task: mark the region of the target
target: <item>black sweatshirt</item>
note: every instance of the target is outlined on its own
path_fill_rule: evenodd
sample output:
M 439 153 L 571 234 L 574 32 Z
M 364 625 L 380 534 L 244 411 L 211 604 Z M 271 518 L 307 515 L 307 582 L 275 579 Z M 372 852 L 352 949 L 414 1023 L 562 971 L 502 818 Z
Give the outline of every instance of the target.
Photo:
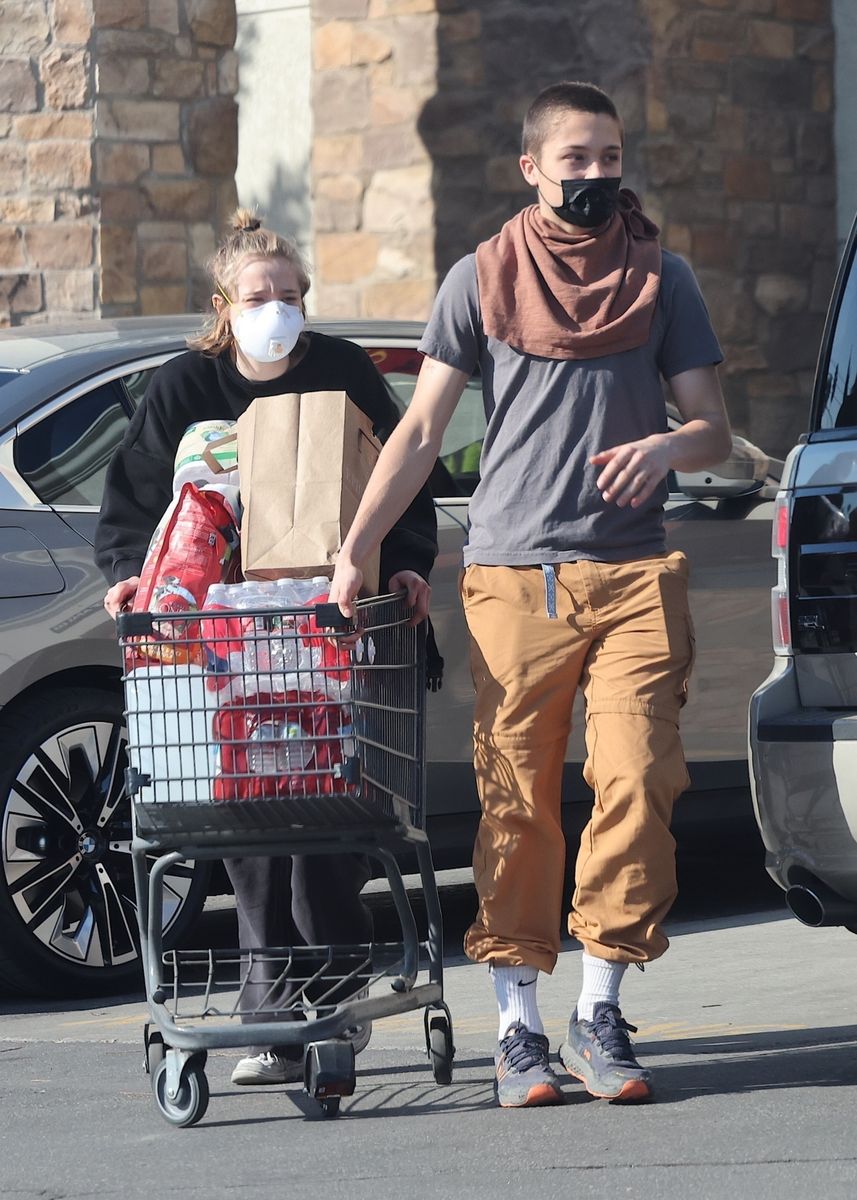
M 95 536 L 95 560 L 111 584 L 140 573 L 151 535 L 172 498 L 173 465 L 178 445 L 188 426 L 198 421 L 219 419 L 236 420 L 257 396 L 332 390 L 345 390 L 354 403 L 371 419 L 376 435 L 384 442 L 399 418 L 395 406 L 378 372 L 363 349 L 346 340 L 309 331 L 309 345 L 301 361 L 271 382 L 247 381 L 232 362 L 228 351 L 216 357 L 191 350 L 165 363 L 156 372 L 120 446 L 109 463 L 100 517 Z M 437 552 L 435 510 L 428 488 L 424 487 L 381 544 L 381 588 L 396 571 L 414 570 L 427 580 Z

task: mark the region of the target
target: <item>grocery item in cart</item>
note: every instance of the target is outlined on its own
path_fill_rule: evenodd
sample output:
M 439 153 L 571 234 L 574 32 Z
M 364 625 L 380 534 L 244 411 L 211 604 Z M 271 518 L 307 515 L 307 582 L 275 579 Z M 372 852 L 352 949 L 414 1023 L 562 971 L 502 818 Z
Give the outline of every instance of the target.
M 257 397 L 237 421 L 244 518 L 241 545 L 243 575 L 248 579 L 304 578 L 321 574 L 331 578 L 339 551 L 356 512 L 382 447 L 372 432 L 372 422 L 343 390 Z M 379 557 L 377 550 L 362 566 L 367 591 L 378 591 Z
M 212 583 L 235 578 L 239 568 L 238 547 L 239 505 L 237 488 L 209 484 L 201 488 L 188 482 L 168 509 L 154 534 L 148 550 L 133 604 L 133 611 L 159 614 L 192 612 L 200 608 Z M 134 644 L 145 657 L 165 662 L 202 662 L 204 655 L 197 628 L 182 622 L 177 629 L 160 622 L 157 636 L 142 638 Z
M 289 692 L 285 694 L 257 694 L 251 701 L 245 698 L 229 701 L 215 712 L 212 729 L 218 752 L 213 784 L 213 798 L 216 802 L 273 799 L 291 796 L 314 796 L 346 793 L 352 789 L 345 776 L 344 762 L 353 749 L 349 712 L 344 708 L 330 702 L 326 695 Z
M 165 803 L 209 803 L 211 796 L 211 777 L 214 758 L 211 735 L 211 723 L 215 708 L 212 698 L 206 691 L 204 674 L 200 666 L 186 663 L 174 664 L 139 660 L 126 674 L 125 681 L 129 765 L 143 777 L 153 781 L 158 801 Z M 124 641 L 126 662 L 136 653 L 137 641 L 136 637 Z
M 204 618 L 200 624 L 212 690 L 223 693 L 222 701 L 262 693 L 320 692 L 337 701 L 347 702 L 350 696 L 350 653 L 339 640 L 327 636 L 317 627 L 313 607 L 328 600 L 328 582 L 324 577 L 305 580 L 248 581 L 231 585 L 213 585 L 205 600 L 206 613 L 272 610 L 272 617 L 229 616 Z M 302 606 L 308 610 L 305 616 L 294 611 Z
M 177 495 L 185 483 L 192 482 L 199 486 L 214 484 L 238 488 L 239 483 L 236 422 L 229 420 L 209 420 L 193 423 L 187 428 L 179 444 L 174 461 L 173 492 Z

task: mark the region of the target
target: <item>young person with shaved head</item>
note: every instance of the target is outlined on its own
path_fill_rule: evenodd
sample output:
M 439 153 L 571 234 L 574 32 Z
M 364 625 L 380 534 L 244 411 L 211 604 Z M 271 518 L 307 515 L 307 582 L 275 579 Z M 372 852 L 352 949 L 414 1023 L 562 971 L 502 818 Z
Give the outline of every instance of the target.
M 349 614 L 362 579 L 360 566 L 426 480 L 465 384 L 476 368 L 481 372 L 487 424 L 461 579 L 475 688 L 474 763 L 483 812 L 473 859 L 479 911 L 464 940 L 468 957 L 489 966 L 499 1010 L 495 1089 L 500 1106 L 517 1107 L 562 1102 L 538 1005 L 538 977 L 557 963 L 565 858 L 560 816 L 562 769 L 576 690 L 585 696 L 587 761 L 583 772 L 595 795 L 591 818 L 581 837 L 567 928 L 582 944 L 583 981 L 558 1057 L 595 1097 L 623 1101 L 645 1100 L 653 1093 L 650 1074 L 637 1060 L 619 1004 L 619 986 L 628 965 L 655 961 L 668 947 L 661 925 L 676 896 L 675 845 L 669 828 L 674 801 L 689 783 L 678 730 L 694 655 L 686 558 L 666 551 L 663 512 L 670 469 L 697 470 L 727 458 L 732 443 L 715 367 L 723 358 L 694 275 L 686 263 L 660 246 L 657 229 L 632 191 L 621 188 L 623 125 L 611 98 L 589 83 L 559 83 L 538 95 L 525 118 L 520 165 L 535 201 L 451 269 L 441 288 L 421 343 L 425 358 L 412 403 L 383 451 L 337 565 L 331 597 Z M 684 420 L 680 429 L 668 431 L 662 381 L 666 379 Z

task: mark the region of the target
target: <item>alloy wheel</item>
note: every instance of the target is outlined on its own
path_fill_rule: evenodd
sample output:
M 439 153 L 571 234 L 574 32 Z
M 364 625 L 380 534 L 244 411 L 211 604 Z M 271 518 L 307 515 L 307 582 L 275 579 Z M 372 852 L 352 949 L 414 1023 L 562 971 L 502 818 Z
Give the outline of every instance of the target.
M 137 957 L 137 909 L 131 862 L 131 808 L 124 781 L 127 736 L 123 721 L 87 720 L 67 726 L 39 743 L 13 778 L 2 824 L 0 867 L 10 899 L 31 937 L 58 959 L 95 969 L 132 963 Z M 165 874 L 163 923 L 165 932 L 174 924 L 191 889 L 195 864 L 189 862 L 175 865 Z

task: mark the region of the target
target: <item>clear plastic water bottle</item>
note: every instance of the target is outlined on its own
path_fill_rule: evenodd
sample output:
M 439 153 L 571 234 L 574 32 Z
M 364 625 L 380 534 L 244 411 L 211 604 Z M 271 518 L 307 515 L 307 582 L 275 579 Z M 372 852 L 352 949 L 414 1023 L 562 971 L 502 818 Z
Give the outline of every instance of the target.
M 306 737 L 299 723 L 278 719 L 260 721 L 248 736 L 248 769 L 255 774 L 274 777 L 299 773 L 307 768 L 313 752 L 311 741 Z

